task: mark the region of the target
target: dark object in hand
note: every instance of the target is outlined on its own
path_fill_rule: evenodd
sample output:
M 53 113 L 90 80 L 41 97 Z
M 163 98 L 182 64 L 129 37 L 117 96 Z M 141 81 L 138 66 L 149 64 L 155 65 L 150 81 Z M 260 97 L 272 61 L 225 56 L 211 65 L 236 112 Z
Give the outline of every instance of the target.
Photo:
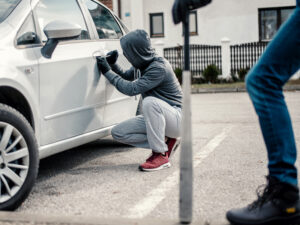
M 189 10 L 193 10 L 204 6 L 210 3 L 211 3 L 212 0 L 175 0 L 172 10 L 173 20 L 175 24 L 177 24 L 181 22 L 185 22 L 187 13 Z
M 100 73 L 104 74 L 110 70 L 111 68 L 108 63 L 106 59 L 106 57 L 96 57 L 97 61 L 97 64 L 99 72 L 102 72 Z
M 111 65 L 115 64 L 117 60 L 119 55 L 117 50 L 116 50 L 109 52 L 106 56 L 106 58 L 107 62 Z

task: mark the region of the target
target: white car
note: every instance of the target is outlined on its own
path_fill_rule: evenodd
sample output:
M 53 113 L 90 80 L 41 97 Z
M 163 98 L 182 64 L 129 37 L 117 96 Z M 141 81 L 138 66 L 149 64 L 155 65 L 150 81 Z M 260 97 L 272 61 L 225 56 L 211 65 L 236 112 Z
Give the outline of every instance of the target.
M 137 111 L 139 98 L 126 96 L 117 91 L 98 71 L 96 63 L 96 56 L 104 55 L 109 51 L 117 49 L 122 53 L 119 40 L 128 31 L 120 20 L 107 8 L 95 0 L 0 0 L 0 148 L 0 210 L 14 210 L 26 199 L 34 184 L 38 171 L 39 159 L 44 158 L 57 153 L 109 135 L 111 129 L 115 124 L 135 116 Z M 121 53 L 118 62 L 124 69 L 128 69 L 130 65 Z

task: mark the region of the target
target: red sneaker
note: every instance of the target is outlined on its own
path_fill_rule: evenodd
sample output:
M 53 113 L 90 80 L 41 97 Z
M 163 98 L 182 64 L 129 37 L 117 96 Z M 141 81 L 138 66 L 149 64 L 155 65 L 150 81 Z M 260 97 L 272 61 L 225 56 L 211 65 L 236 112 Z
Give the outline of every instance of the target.
M 146 160 L 146 162 L 140 165 L 139 168 L 142 171 L 154 171 L 163 169 L 168 168 L 171 166 L 170 162 L 169 162 L 167 154 L 164 155 L 160 153 L 153 152 L 151 156 Z
M 168 158 L 172 157 L 172 156 L 177 149 L 180 143 L 180 139 L 170 138 L 169 137 L 166 143 L 168 147 L 168 149 L 167 154 Z

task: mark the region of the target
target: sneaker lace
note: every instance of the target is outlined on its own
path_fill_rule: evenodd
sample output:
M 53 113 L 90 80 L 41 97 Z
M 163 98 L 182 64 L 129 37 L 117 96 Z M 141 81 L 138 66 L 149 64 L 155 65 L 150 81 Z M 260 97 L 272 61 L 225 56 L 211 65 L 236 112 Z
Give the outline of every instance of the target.
M 266 202 L 273 201 L 275 204 L 274 200 L 275 198 L 273 197 L 277 196 L 280 190 L 277 187 L 276 189 L 276 184 L 270 184 L 270 183 L 268 184 L 261 185 L 257 188 L 256 192 L 257 196 L 257 200 L 256 200 L 248 206 L 249 211 L 262 207 Z

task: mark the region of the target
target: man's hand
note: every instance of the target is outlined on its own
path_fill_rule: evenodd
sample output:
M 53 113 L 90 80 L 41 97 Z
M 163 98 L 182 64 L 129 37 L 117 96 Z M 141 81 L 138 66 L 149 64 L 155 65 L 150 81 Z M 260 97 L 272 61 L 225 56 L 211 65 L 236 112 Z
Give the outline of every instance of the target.
M 111 65 L 115 64 L 117 60 L 119 55 L 117 50 L 113 50 L 115 51 L 110 51 L 106 56 L 106 58 L 107 62 Z
M 97 61 L 98 70 L 103 74 L 104 74 L 110 70 L 111 68 L 107 62 L 105 57 L 98 57 L 100 56 L 96 57 Z
M 204 6 L 210 3 L 213 0 L 175 0 L 172 10 L 173 20 L 175 24 L 177 24 L 185 21 L 188 10 L 191 10 L 199 8 Z

